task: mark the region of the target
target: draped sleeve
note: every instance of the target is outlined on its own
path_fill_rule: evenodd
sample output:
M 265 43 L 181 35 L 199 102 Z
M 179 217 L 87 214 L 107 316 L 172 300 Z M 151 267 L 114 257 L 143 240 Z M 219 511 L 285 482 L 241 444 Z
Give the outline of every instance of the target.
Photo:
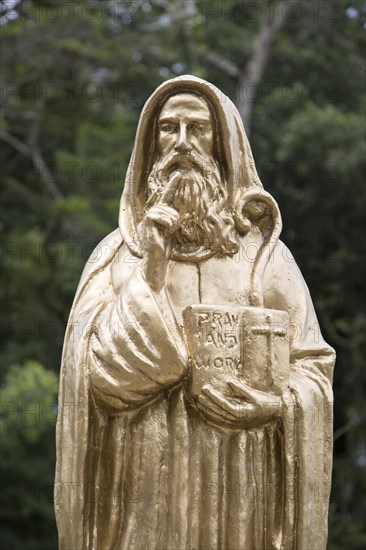
M 91 385 L 96 404 L 105 411 L 113 414 L 144 405 L 158 397 L 166 390 L 178 383 L 184 374 L 186 366 L 185 350 L 181 338 L 171 318 L 167 318 L 164 314 L 170 307 L 166 294 L 156 297 L 147 284 L 138 265 L 110 303 L 105 306 L 99 313 L 95 323 L 96 327 L 91 341 L 90 372 Z

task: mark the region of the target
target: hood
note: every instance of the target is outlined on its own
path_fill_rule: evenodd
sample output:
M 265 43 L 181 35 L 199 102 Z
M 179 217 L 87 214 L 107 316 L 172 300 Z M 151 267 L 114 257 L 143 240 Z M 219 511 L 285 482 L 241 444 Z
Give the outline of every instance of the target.
M 233 213 L 237 229 L 245 235 L 253 225 L 250 217 L 262 215 L 267 212 L 269 202 L 271 211 L 273 211 L 274 199 L 264 191 L 256 169 L 251 149 L 239 113 L 231 100 L 216 87 L 205 80 L 189 75 L 184 75 L 167 81 L 160 85 L 147 101 L 141 113 L 132 154 L 127 172 L 120 205 L 119 226 L 123 239 L 134 255 L 142 258 L 142 249 L 137 230 L 145 208 L 147 179 L 155 159 L 157 117 L 162 107 L 168 98 L 179 93 L 190 92 L 203 97 L 209 104 L 214 114 L 216 125 L 216 148 L 220 166 L 226 181 L 230 207 Z M 196 261 L 201 258 L 176 253 L 173 259 L 184 261 Z M 255 206 L 244 212 L 249 198 L 251 202 L 255 201 Z M 264 207 L 257 205 L 264 202 Z M 277 207 L 277 222 L 279 214 Z

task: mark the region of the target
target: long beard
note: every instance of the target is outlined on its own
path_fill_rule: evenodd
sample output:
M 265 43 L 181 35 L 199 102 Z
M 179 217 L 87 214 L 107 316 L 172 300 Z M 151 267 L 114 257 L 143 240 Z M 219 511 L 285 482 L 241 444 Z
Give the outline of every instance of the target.
M 154 165 L 148 179 L 146 209 L 158 202 L 166 186 L 178 170 L 182 176 L 172 200 L 171 205 L 180 214 L 179 227 L 174 236 L 173 248 L 181 252 L 193 252 L 201 247 L 208 249 L 221 256 L 234 254 L 238 249 L 234 221 L 228 207 L 228 197 L 226 189 L 222 182 L 219 169 L 214 161 L 208 162 L 192 151 L 188 156 L 174 153 L 157 161 Z

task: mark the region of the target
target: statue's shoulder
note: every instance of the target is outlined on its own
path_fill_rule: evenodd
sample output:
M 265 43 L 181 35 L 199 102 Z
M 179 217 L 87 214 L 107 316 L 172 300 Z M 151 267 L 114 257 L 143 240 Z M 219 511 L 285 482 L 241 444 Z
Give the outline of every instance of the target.
M 302 278 L 302 275 L 298 264 L 296 258 L 296 254 L 294 255 L 289 247 L 282 241 L 278 240 L 274 245 L 269 247 L 269 260 L 267 266 L 269 272 L 277 273 L 291 277 Z
M 289 248 L 279 239 L 266 242 L 263 241 L 263 236 L 258 233 L 251 232 L 246 235 L 242 236 L 238 239 L 239 245 L 239 250 L 234 256 L 234 260 L 237 262 L 248 262 L 254 265 L 261 257 L 268 267 L 274 266 L 279 267 L 284 265 L 284 263 L 292 263 L 296 265 L 296 262 Z
M 275 266 L 282 266 L 282 268 L 284 264 L 292 264 L 297 265 L 292 253 L 285 243 L 279 239 L 274 243 L 270 243 L 268 248 L 269 254 L 269 264 Z
M 309 306 L 310 296 L 307 285 L 292 253 L 286 245 L 282 241 L 278 240 L 273 246 L 270 252 L 263 276 L 263 287 L 265 299 L 268 303 L 277 304 L 273 307 L 281 309 L 287 309 L 295 304 L 302 308 Z M 281 304 L 277 303 L 279 299 Z

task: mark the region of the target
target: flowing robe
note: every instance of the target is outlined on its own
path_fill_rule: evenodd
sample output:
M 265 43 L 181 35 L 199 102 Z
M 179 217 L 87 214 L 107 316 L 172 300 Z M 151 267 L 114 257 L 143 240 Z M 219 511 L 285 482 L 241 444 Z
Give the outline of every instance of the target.
M 232 258 L 213 258 L 194 264 L 170 261 L 164 294 L 155 297 L 142 276 L 137 258 L 133 257 L 115 232 L 99 246 L 97 256 L 92 257 L 80 284 L 70 319 L 62 369 L 58 437 L 64 447 L 59 455 L 56 485 L 56 507 L 61 549 L 74 550 L 189 550 L 254 550 L 273 549 L 324 550 L 326 546 L 326 523 L 330 487 L 332 430 L 332 399 L 331 382 L 334 352 L 322 339 L 308 290 L 296 265 L 285 247 L 278 242 L 262 276 L 264 307 L 288 311 L 290 318 L 290 390 L 285 394 L 281 419 L 263 428 L 253 429 L 224 430 L 212 426 L 195 410 L 186 394 L 187 358 L 182 331 L 182 311 L 187 305 L 199 303 L 248 305 L 251 265 L 244 239 L 239 253 Z M 167 319 L 173 311 L 176 324 Z

